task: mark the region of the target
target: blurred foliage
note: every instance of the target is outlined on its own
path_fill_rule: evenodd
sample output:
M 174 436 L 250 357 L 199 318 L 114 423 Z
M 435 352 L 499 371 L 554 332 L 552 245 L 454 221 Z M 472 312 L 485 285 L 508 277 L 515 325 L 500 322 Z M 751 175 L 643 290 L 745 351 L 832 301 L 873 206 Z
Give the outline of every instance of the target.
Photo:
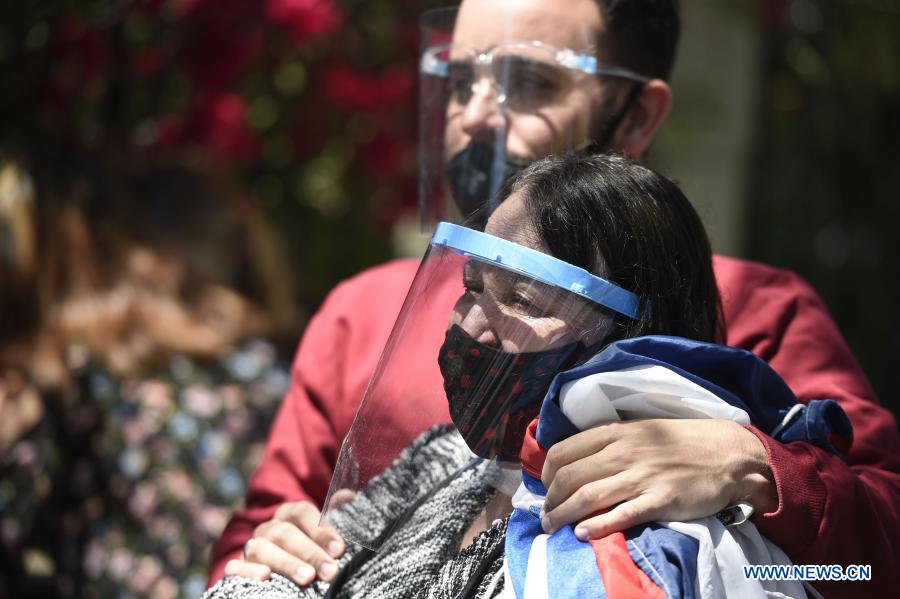
M 416 188 L 415 93 L 418 15 L 426 8 L 449 3 L 437 0 L 0 0 L 0 130 L 4 147 L 49 152 L 201 152 L 219 163 L 241 188 L 252 191 L 285 234 L 294 263 L 300 301 L 312 308 L 338 280 L 390 257 L 389 230 L 400 214 L 414 209 Z M 715 5 L 735 19 L 755 18 L 762 33 L 758 102 L 753 121 L 754 140 L 747 187 L 747 256 L 798 271 L 821 292 L 885 402 L 898 406 L 900 398 L 889 386 L 892 357 L 900 355 L 900 237 L 894 230 L 900 225 L 900 154 L 900 9 L 896 0 L 691 0 L 682 6 Z M 681 102 L 702 103 L 703 89 L 679 92 Z M 677 143 L 689 145 L 694 137 L 690 128 L 677 131 Z
M 749 172 L 749 257 L 797 270 L 820 291 L 884 403 L 898 411 L 900 400 L 892 376 L 900 346 L 900 196 L 900 2 L 884 0 L 768 0 L 763 11 L 764 36 L 760 102 L 753 163 Z
M 299 299 L 314 305 L 340 278 L 389 257 L 388 229 L 401 211 L 414 209 L 416 189 L 415 84 L 417 69 L 417 17 L 430 2 L 418 0 L 56 0 L 0 0 L 0 127 L 4 149 L 52 156 L 88 150 L 100 153 L 196 152 L 215 162 L 242 188 L 253 192 L 285 234 L 300 283 Z

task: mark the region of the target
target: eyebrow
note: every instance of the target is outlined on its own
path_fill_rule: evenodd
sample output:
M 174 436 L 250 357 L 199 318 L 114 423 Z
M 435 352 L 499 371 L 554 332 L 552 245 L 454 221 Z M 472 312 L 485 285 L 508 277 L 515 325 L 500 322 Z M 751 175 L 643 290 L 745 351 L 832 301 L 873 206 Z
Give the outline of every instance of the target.
M 558 68 L 562 69 L 562 67 L 551 63 L 526 56 L 512 55 L 502 55 L 501 60 L 509 61 L 513 67 L 539 69 L 553 69 Z M 455 58 L 447 60 L 448 69 L 452 69 L 463 70 L 463 69 L 472 70 L 472 62 L 468 59 L 463 59 Z
M 512 271 L 497 267 L 493 267 L 478 260 L 470 259 L 465 265 L 463 271 L 464 278 L 472 276 L 476 276 L 483 278 L 485 271 L 493 270 L 502 274 L 502 281 L 511 285 L 523 284 L 528 286 L 545 287 L 551 289 L 554 287 L 529 276 Z
M 514 55 L 508 55 L 503 57 L 503 59 L 511 62 L 513 67 L 524 67 L 536 69 L 536 68 L 549 69 L 553 70 L 558 69 L 562 70 L 564 68 L 560 65 L 556 65 L 549 62 L 526 56 Z

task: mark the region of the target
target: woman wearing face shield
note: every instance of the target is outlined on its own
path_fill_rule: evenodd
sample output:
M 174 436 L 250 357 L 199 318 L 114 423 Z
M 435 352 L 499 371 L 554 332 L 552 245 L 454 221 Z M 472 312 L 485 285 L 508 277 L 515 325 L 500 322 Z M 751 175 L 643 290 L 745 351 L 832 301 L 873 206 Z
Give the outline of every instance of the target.
M 733 581 L 739 574 L 717 563 L 789 563 L 782 552 L 761 538 L 746 518 L 767 505 L 770 481 L 762 480 L 749 467 L 741 479 L 715 482 L 733 490 L 728 504 L 709 507 L 718 517 L 691 522 L 650 525 L 591 542 L 569 525 L 546 535 L 542 529 L 546 491 L 540 484 L 541 467 L 554 443 L 587 428 L 633 418 L 696 417 L 698 444 L 705 444 L 703 418 L 718 427 L 754 424 L 789 442 L 809 428 L 810 414 L 798 412 L 791 392 L 767 366 L 749 353 L 714 345 L 721 336 L 718 294 L 712 272 L 709 244 L 697 214 L 674 183 L 620 156 L 570 156 L 536 162 L 500 192 L 506 199 L 488 220 L 484 234 L 447 224 L 439 225 L 340 455 L 326 506 L 327 520 L 351 543 L 336 579 L 301 588 L 278 574 L 266 582 L 228 577 L 208 592 L 208 597 L 323 596 L 574 596 L 713 596 L 733 590 L 740 596 L 763 596 L 766 590 L 805 597 L 800 583 L 769 588 L 756 581 Z M 423 416 L 420 436 L 406 448 L 392 431 L 379 428 L 373 415 L 391 410 L 409 360 L 429 334 L 444 338 L 433 366 L 440 371 L 452 425 L 433 425 Z M 817 410 L 820 435 L 805 440 L 827 444 L 828 433 L 849 436 L 847 421 L 833 401 Z M 436 306 L 445 306 L 449 325 L 441 332 L 423 329 L 421 316 Z M 265 539 L 257 539 L 247 550 L 265 552 Z M 632 557 L 632 546 L 647 558 L 643 564 Z M 619 506 L 641 498 L 616 497 Z

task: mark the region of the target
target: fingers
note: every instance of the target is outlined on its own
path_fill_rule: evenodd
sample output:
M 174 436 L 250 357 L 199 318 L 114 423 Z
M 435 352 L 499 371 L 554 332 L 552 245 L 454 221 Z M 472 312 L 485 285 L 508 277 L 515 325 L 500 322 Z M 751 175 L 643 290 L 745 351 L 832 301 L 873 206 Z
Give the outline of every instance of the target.
M 541 480 L 545 486 L 549 487 L 560 469 L 568 465 L 598 453 L 618 438 L 623 431 L 621 423 L 608 423 L 579 433 L 555 444 L 549 450 L 542 471 Z
M 632 527 L 659 519 L 658 514 L 662 501 L 653 495 L 646 494 L 620 504 L 606 513 L 588 519 L 578 524 L 575 528 L 575 536 L 581 540 L 601 538 L 616 532 L 620 532 Z
M 576 522 L 604 510 L 614 505 L 632 498 L 637 492 L 635 486 L 626 473 L 619 473 L 607 478 L 586 482 L 578 487 L 574 492 L 558 505 L 551 508 L 549 504 L 545 504 L 549 510 L 542 516 L 541 523 L 544 531 L 551 534 L 565 525 Z
M 326 558 L 339 558 L 344 552 L 346 547 L 343 538 L 333 527 L 327 524 L 320 526 L 321 512 L 312 504 L 308 502 L 295 502 L 284 504 L 276 511 L 275 518 L 292 524 L 309 538 L 320 548 L 326 552 L 327 556 L 320 556 L 309 563 L 315 563 L 317 567 L 322 561 L 333 561 Z
M 563 503 L 592 483 L 611 478 L 628 469 L 629 461 L 618 448 L 618 444 L 614 443 L 605 447 L 599 454 L 591 455 L 559 468 L 548 483 L 545 504 L 545 510 L 550 511 Z M 610 504 L 593 508 L 606 507 Z
M 254 579 L 262 581 L 267 580 L 271 575 L 271 569 L 267 566 L 262 564 L 250 562 L 240 559 L 233 559 L 226 563 L 224 574 L 227 576 L 237 576 Z
M 332 557 L 315 541 L 291 522 L 280 520 L 272 520 L 258 527 L 252 543 L 245 548 L 246 560 L 267 565 L 273 570 L 292 578 L 301 585 L 309 584 L 317 575 L 324 580 L 331 580 L 337 571 L 337 565 Z
M 345 552 L 345 544 L 338 532 L 331 525 L 318 526 L 322 514 L 313 504 L 304 501 L 283 504 L 277 510 L 273 518 L 257 527 L 253 538 L 244 546 L 244 560 L 230 567 L 239 575 L 264 580 L 274 571 L 290 578 L 302 586 L 308 585 L 318 577 L 329 582 L 339 570 L 335 559 Z
M 266 566 L 272 570 L 292 579 L 299 585 L 304 586 L 310 584 L 316 577 L 316 570 L 308 561 L 299 558 L 294 554 L 278 545 L 267 538 L 254 538 L 245 546 L 245 562 Z

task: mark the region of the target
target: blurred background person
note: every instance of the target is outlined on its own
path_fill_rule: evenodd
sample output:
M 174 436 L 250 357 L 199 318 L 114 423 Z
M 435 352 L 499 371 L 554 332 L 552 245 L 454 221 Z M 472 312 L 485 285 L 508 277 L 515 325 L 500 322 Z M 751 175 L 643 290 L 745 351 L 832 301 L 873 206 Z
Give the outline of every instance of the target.
M 0 260 L 0 532 L 0 596 L 87 597 L 191 595 L 203 589 L 209 542 L 218 536 L 232 508 L 239 503 L 262 448 L 262 442 L 287 383 L 286 365 L 273 342 L 264 339 L 277 327 L 297 328 L 297 320 L 272 306 L 291 305 L 278 296 L 283 290 L 260 276 L 269 270 L 258 263 L 278 258 L 266 222 L 205 172 L 166 164 L 123 165 L 85 156 L 49 160 L 5 158 L 0 164 L 0 226 L 4 248 Z

